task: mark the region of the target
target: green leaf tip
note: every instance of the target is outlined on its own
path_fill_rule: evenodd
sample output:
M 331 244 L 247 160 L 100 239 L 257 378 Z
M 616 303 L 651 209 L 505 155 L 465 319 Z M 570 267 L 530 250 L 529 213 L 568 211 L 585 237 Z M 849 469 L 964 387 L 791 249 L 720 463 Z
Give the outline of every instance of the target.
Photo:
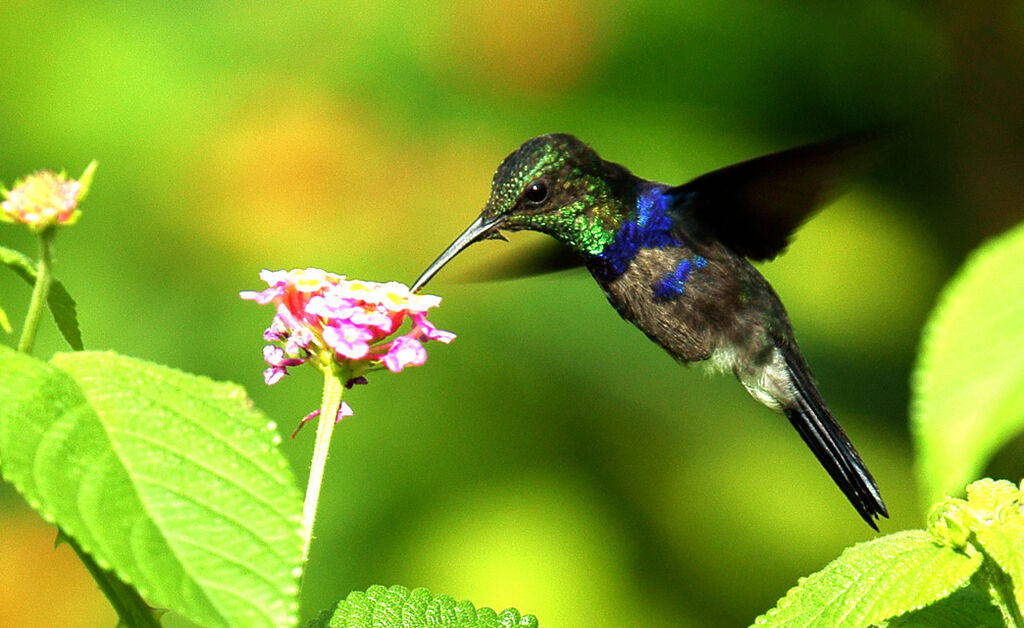
M 534 615 L 521 615 L 517 609 L 510 608 L 498 613 L 487 607 L 476 608 L 468 601 L 457 602 L 449 595 L 434 595 L 424 588 L 411 589 L 401 586 L 386 587 L 374 584 L 364 592 L 353 592 L 306 624 L 304 628 L 539 628 L 539 622 Z
M 98 166 L 98 162 L 96 160 L 92 160 L 85 169 L 79 178 L 80 190 L 78 199 L 80 203 L 87 195 L 90 189 L 95 172 Z
M 978 248 L 968 259 L 943 291 L 926 325 L 912 381 L 911 427 L 918 455 L 917 471 L 925 503 L 932 503 L 978 478 L 992 454 L 1024 429 L 1024 353 L 1020 349 L 1024 344 L 1024 296 L 1018 270 L 1024 266 L 1024 227 L 1024 222 Z

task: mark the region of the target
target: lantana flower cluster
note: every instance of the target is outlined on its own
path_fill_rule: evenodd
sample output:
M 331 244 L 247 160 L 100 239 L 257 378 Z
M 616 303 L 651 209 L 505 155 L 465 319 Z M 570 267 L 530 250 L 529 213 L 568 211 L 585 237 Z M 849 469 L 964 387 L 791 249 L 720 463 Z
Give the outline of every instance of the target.
M 263 337 L 270 343 L 264 347 L 264 358 L 269 366 L 264 372 L 265 383 L 274 385 L 288 373 L 288 368 L 310 362 L 320 370 L 339 369 L 347 379 L 346 386 L 365 382 L 364 373 L 381 368 L 397 373 L 408 366 L 424 364 L 427 356 L 423 340 L 434 340 L 449 344 L 455 337 L 453 333 L 439 329 L 426 319 L 427 310 L 440 304 L 440 296 L 414 294 L 403 284 L 397 282 L 381 283 L 353 280 L 315 268 L 262 272 L 259 277 L 270 286 L 261 292 L 247 291 L 240 293 L 241 298 L 261 304 L 274 303 L 277 313 Z M 412 322 L 411 330 L 406 333 L 390 339 L 408 317 Z M 344 403 L 340 415 L 351 415 L 351 409 Z
M 0 187 L 0 193 L 5 198 L 0 205 L 0 221 L 25 224 L 36 232 L 40 232 L 52 226 L 74 224 L 82 213 L 77 204 L 86 196 L 97 163 L 92 161 L 78 180 L 68 178 L 64 172 L 58 173 L 42 170 L 18 180 L 10 191 Z

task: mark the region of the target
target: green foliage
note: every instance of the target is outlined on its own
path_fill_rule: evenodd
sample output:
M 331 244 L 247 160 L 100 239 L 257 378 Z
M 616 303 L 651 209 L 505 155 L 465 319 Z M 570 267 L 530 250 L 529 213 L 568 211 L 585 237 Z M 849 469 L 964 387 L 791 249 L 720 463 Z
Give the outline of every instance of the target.
M 924 608 L 900 616 L 882 624 L 887 628 L 963 628 L 967 626 L 974 628 L 1003 628 L 1005 625 L 999 612 L 992 604 L 977 576 L 970 585 L 958 590 L 948 597 Z
M 513 607 L 498 613 L 487 607 L 477 609 L 468 601 L 456 602 L 452 597 L 445 595 L 433 595 L 425 588 L 410 590 L 401 586 L 384 587 L 376 584 L 363 592 L 353 592 L 330 609 L 323 611 L 319 617 L 307 623 L 305 628 L 515 628 L 539 628 L 538 619 L 532 615 L 522 615 Z
M 765 626 L 856 626 L 878 624 L 889 626 L 1024 626 L 1024 502 L 1020 488 L 1008 482 L 985 479 L 967 486 L 967 499 L 947 498 L 932 508 L 927 532 L 912 531 L 897 533 L 849 548 L 826 568 L 803 581 L 755 624 Z M 1024 295 L 1016 269 L 1024 266 L 1024 223 L 976 251 L 946 289 L 928 324 L 914 377 L 913 427 L 919 452 L 918 470 L 922 487 L 928 502 L 957 489 L 980 472 L 993 453 L 1024 428 Z
M 980 555 L 968 556 L 940 543 L 935 537 L 923 531 L 905 531 L 850 547 L 824 569 L 810 576 L 787 594 L 774 609 L 754 622 L 758 626 L 861 626 L 876 623 L 943 598 L 966 584 L 981 562 Z
M 99 565 L 135 587 L 152 604 L 174 610 L 203 626 L 279 626 L 295 624 L 300 542 L 298 531 L 300 501 L 290 470 L 276 448 L 273 425 L 250 404 L 241 388 L 110 353 L 57 354 L 50 365 L 0 346 L 0 460 L 3 474 L 45 519 L 54 523 Z
M 55 278 L 51 283 L 47 301 L 49 308 L 60 331 L 71 347 L 76 350 L 83 350 L 83 344 L 77 320 L 76 303 L 63 285 Z M 35 283 L 37 273 L 35 264 L 28 257 L 17 251 L 4 247 L 0 247 L 0 262 L 9 268 L 31 285 Z M 6 330 L 10 325 L 4 325 Z
M 989 566 L 993 573 L 993 578 L 1008 578 L 1009 582 L 996 584 L 1014 592 L 1013 597 L 1002 601 L 1005 606 L 1016 609 L 1018 626 L 1024 624 L 1024 619 L 1019 616 L 1024 607 L 1024 496 L 1006 481 L 981 480 L 967 487 L 968 502 L 952 499 L 946 501 L 956 504 L 966 519 L 966 524 L 960 524 L 975 535 L 977 545 L 994 564 Z
M 1024 609 L 1024 518 L 1018 516 L 1002 523 L 998 526 L 988 526 L 980 527 L 976 532 L 978 541 L 986 553 L 998 566 L 1003 573 L 1010 578 L 1015 597 L 1014 601 L 1018 609 Z
M 912 426 L 918 451 L 918 474 L 927 504 L 936 501 L 946 492 L 958 490 L 979 475 L 994 452 L 1024 428 L 1024 316 L 1024 298 L 1020 270 L 1024 265 L 1024 228 L 1022 224 L 978 249 L 946 288 L 927 326 L 913 380 Z
M 6 29 L 0 63 L 8 83 L 0 105 L 4 182 L 37 167 L 79 169 L 94 156 L 104 163 L 78 226 L 61 233 L 54 271 L 78 300 L 80 322 L 92 348 L 110 348 L 243 383 L 258 406 L 284 425 L 316 406 L 318 381 L 310 372 L 264 387 L 257 339 L 267 317 L 234 299 L 261 266 L 317 265 L 356 276 L 411 280 L 485 202 L 494 168 L 520 141 L 542 132 L 571 131 L 642 176 L 677 184 L 729 162 L 888 120 L 911 120 L 912 131 L 884 172 L 885 187 L 868 184 L 805 225 L 786 257 L 768 266 L 830 404 L 871 466 L 897 521 L 907 521 L 911 490 L 902 381 L 929 296 L 945 270 L 944 255 L 1005 218 L 1017 161 L 1013 157 L 1023 82 L 1006 79 L 1020 53 L 1021 3 L 974 3 L 968 17 L 949 3 L 905 2 L 496 2 L 409 3 L 333 2 L 207 3 L 200 12 L 176 3 L 26 1 L 0 3 Z M 786 422 L 754 403 L 730 375 L 709 379 L 675 366 L 667 355 L 618 318 L 590 277 L 579 274 L 509 283 L 457 284 L 493 255 L 525 255 L 523 233 L 512 245 L 484 242 L 431 289 L 446 298 L 440 323 L 460 331 L 459 344 L 426 370 L 349 392 L 358 415 L 339 426 L 317 542 L 303 589 L 314 609 L 374 582 L 425 585 L 482 603 L 522 590 L 536 603 L 510 597 L 507 604 L 535 612 L 551 627 L 588 624 L 606 608 L 631 609 L 634 620 L 605 623 L 663 628 L 737 626 L 750 621 L 802 565 L 825 563 L 867 532 Z M 2 570 L 23 582 L 42 569 L 56 569 L 51 552 L 38 552 Z M 16 280 L 0 270 L 0 300 L 19 332 Z M 280 447 L 297 472 L 309 463 L 309 425 L 295 443 Z M 6 498 L 0 524 L 6 546 L 22 510 Z M 487 507 L 488 520 L 459 515 L 463 495 Z M 571 506 L 526 527 L 516 524 L 561 502 Z M 89 595 L 70 593 L 60 604 L 86 613 Z M 38 355 L 48 359 L 59 339 L 40 333 Z M 965 133 L 964 114 L 987 125 L 985 133 Z M 3 608 L 0 624 L 20 625 L 16 608 Z M 509 494 L 522 496 L 517 508 L 498 508 Z M 736 571 L 758 575 L 731 587 Z M 965 89 L 982 110 L 962 103 Z M 473 553 L 451 552 L 471 540 Z
M 853 546 L 825 568 L 802 581 L 783 598 L 776 607 L 756 620 L 755 625 L 792 628 L 818 626 L 860 626 L 880 624 L 906 614 L 913 614 L 890 625 L 897 626 L 927 625 L 920 622 L 927 620 L 934 624 L 984 626 L 999 618 L 998 607 L 1009 624 L 1019 626 L 1021 581 L 1022 573 L 1020 555 L 1024 542 L 1024 516 L 1021 490 L 1008 482 L 983 480 L 968 486 L 968 500 L 949 498 L 934 509 L 928 531 L 904 531 Z M 949 597 L 956 592 L 962 592 L 956 599 L 965 602 L 936 605 L 925 614 L 913 613 Z

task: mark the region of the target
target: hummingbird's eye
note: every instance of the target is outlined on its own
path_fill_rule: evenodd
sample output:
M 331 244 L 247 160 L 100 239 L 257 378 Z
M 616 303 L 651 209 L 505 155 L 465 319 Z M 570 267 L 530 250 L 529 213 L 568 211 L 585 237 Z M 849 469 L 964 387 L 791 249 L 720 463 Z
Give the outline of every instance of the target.
M 548 198 L 548 185 L 544 180 L 539 179 L 530 183 L 526 188 L 523 194 L 524 200 L 529 204 L 537 205 L 542 203 Z

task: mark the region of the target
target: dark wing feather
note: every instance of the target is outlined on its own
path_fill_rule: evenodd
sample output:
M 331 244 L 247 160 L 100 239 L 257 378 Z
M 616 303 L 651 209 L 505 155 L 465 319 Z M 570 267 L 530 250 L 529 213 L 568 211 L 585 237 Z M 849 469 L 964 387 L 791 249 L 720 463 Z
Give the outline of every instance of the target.
M 710 172 L 669 191 L 681 213 L 685 228 L 692 234 L 701 232 L 720 241 L 741 255 L 757 261 L 772 259 L 785 249 L 794 230 L 818 208 L 834 199 L 842 184 L 866 166 L 876 151 L 880 135 L 865 133 L 773 153 Z

